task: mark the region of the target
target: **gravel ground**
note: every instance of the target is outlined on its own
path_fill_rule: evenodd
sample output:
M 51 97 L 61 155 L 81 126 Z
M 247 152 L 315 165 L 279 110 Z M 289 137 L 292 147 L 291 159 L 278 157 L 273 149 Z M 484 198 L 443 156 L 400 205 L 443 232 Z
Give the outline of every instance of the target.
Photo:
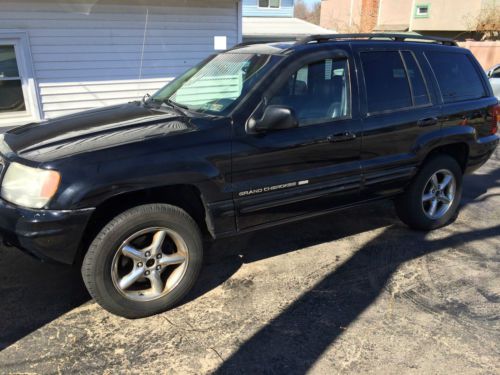
M 90 300 L 84 290 L 77 270 L 61 266 L 42 264 L 13 249 L 0 249 L 0 373 L 105 373 L 179 373 L 186 374 L 221 373 L 309 373 L 316 374 L 354 373 L 393 374 L 499 374 L 500 367 L 500 154 L 498 150 L 492 160 L 475 174 L 466 177 L 463 206 L 456 222 L 445 228 L 429 233 L 412 232 L 398 221 L 390 203 L 380 203 L 278 228 L 218 242 L 209 250 L 201 280 L 187 302 L 173 310 L 151 318 L 131 321 L 110 315 Z

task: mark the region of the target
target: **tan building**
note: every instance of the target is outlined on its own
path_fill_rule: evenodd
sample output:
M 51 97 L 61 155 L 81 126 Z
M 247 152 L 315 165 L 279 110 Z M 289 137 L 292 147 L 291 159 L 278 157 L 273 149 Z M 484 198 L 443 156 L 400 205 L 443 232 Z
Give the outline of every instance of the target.
M 406 31 L 464 39 L 473 35 L 469 31 L 474 28 L 480 18 L 485 14 L 496 10 L 497 15 L 500 11 L 500 0 L 322 0 L 321 15 L 321 27 L 336 30 L 340 32 L 370 32 L 375 31 L 408 32 Z

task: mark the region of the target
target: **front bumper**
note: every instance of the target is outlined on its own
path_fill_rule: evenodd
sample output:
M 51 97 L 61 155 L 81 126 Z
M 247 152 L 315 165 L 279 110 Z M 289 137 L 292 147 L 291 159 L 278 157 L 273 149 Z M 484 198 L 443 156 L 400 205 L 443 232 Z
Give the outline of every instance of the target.
M 73 263 L 80 247 L 85 228 L 94 209 L 56 211 L 52 210 L 34 210 L 21 208 L 0 199 L 0 232 L 6 242 L 19 248 L 43 260 L 53 261 L 68 264 Z
M 494 134 L 489 136 L 477 139 L 477 140 L 474 144 L 470 145 L 468 162 L 466 168 L 466 173 L 472 173 L 488 161 L 491 156 L 495 150 L 499 143 L 500 137 L 496 134 Z

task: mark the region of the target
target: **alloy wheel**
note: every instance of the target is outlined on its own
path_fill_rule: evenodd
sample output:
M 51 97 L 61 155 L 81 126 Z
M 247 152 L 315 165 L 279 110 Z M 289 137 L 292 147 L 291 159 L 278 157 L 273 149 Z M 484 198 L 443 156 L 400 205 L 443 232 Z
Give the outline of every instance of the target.
M 456 193 L 456 181 L 452 172 L 446 169 L 443 169 L 436 172 L 430 177 L 425 186 L 422 195 L 422 207 L 426 216 L 434 220 L 440 219 L 442 217 L 447 213 L 454 202 Z
M 144 302 L 158 299 L 170 293 L 181 281 L 186 271 L 189 260 L 189 253 L 186 243 L 180 235 L 171 229 L 162 227 L 153 227 L 138 231 L 127 238 L 117 250 L 112 262 L 111 273 L 114 286 L 122 295 L 131 300 Z

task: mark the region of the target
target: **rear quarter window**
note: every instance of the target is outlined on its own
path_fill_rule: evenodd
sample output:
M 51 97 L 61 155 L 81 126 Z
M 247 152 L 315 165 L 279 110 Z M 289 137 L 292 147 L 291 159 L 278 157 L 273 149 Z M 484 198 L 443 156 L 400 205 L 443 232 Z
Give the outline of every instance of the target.
M 450 103 L 480 98 L 485 96 L 486 94 L 481 78 L 469 57 L 465 54 L 446 52 L 425 52 L 426 56 L 435 74 L 442 96 L 444 103 Z

